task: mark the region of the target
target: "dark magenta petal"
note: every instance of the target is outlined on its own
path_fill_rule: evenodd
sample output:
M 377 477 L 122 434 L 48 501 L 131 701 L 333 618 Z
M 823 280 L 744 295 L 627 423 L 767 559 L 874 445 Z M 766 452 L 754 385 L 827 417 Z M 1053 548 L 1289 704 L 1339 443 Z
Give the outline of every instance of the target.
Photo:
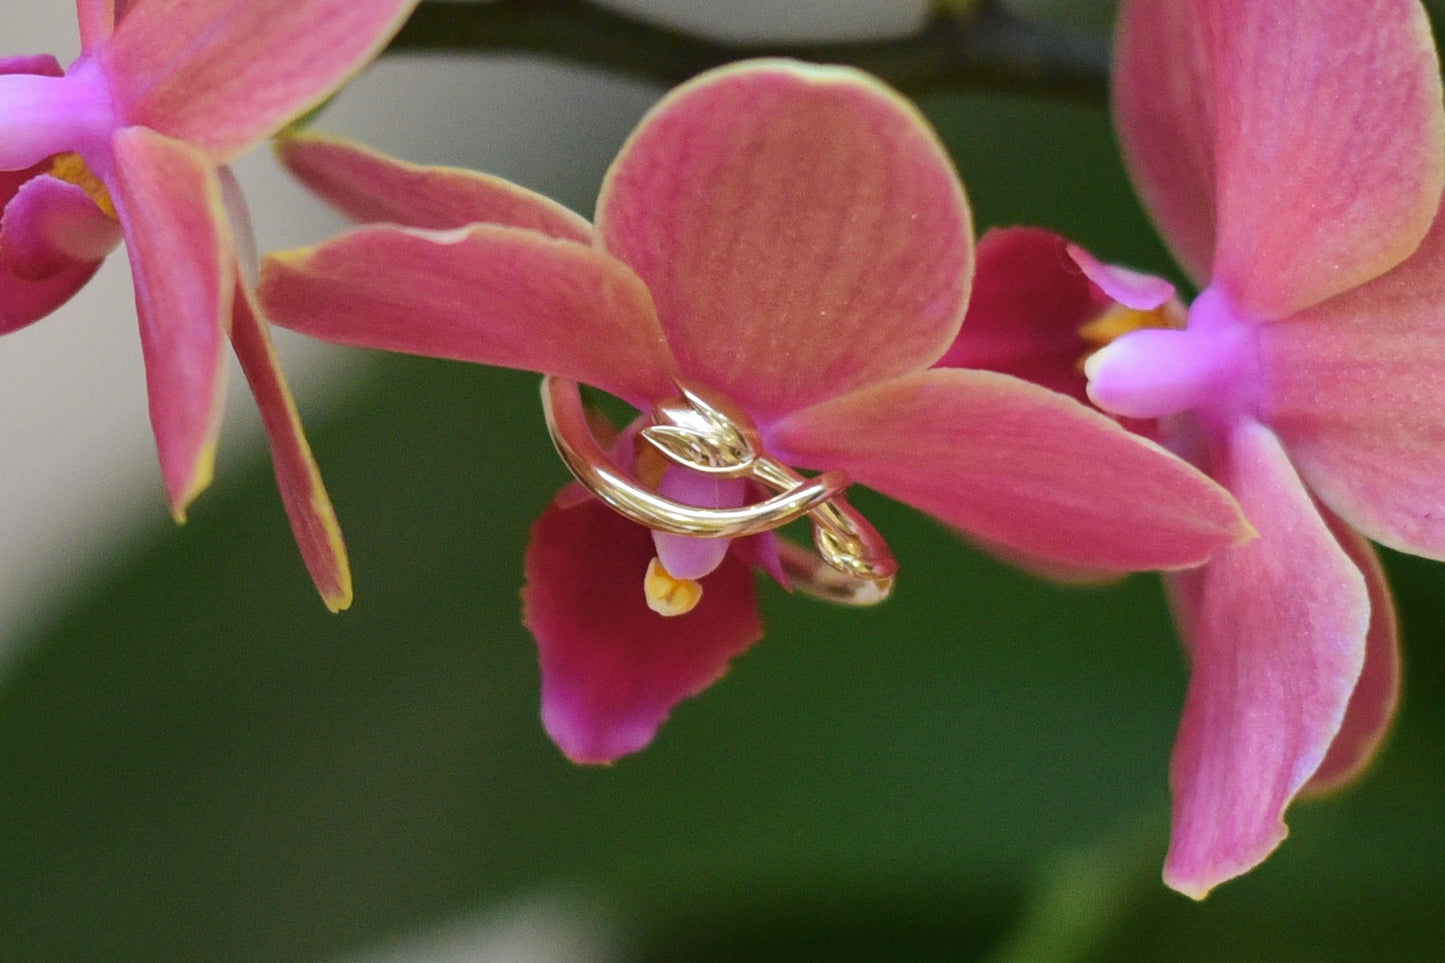
M 1087 402 L 1086 381 L 1079 363 L 1090 348 L 1078 330 L 1111 304 L 1109 298 L 1092 284 L 1068 253 L 1068 241 L 1054 232 L 1028 227 L 1013 227 L 988 231 L 979 242 L 973 292 L 959 337 L 935 366 L 984 369 L 1009 374 Z
M 747 566 L 731 555 L 703 581 L 702 601 L 688 614 L 664 618 L 647 608 L 642 580 L 654 552 L 650 533 L 589 497 L 578 498 L 572 496 L 553 503 L 535 524 L 526 556 L 527 583 L 523 591 L 524 621 L 537 639 L 542 682 L 542 715 L 546 730 L 566 756 L 578 763 L 606 763 L 646 747 L 677 702 L 703 691 L 725 672 L 731 660 L 761 638 L 762 626 L 755 602 L 753 577 Z
M 33 74 L 43 76 L 58 77 L 64 75 L 64 70 L 53 55 L 25 55 L 6 57 L 0 57 L 0 75 L 13 74 Z
M 487 223 L 537 230 L 551 237 L 590 243 L 593 231 L 585 219 L 552 200 L 497 177 L 464 169 L 410 164 L 347 141 L 308 133 L 284 137 L 277 146 L 277 155 L 292 174 L 347 216 L 362 222 L 383 222 L 428 229 L 448 229 Z
M 100 209 L 92 198 L 80 186 L 46 175 L 38 175 L 27 180 L 5 207 L 0 223 L 0 257 L 11 270 L 22 277 L 41 280 L 84 264 L 97 264 L 120 242 L 122 234 L 118 221 Z
M 760 422 L 879 380 L 927 367 L 944 352 L 958 331 L 972 275 L 972 228 L 966 200 L 948 156 L 916 108 L 874 79 L 850 69 L 814 67 L 787 61 L 762 61 L 734 65 L 705 75 L 671 92 L 642 122 L 609 171 L 598 205 L 597 230 L 604 247 L 630 265 L 647 284 L 682 371 L 731 397 Z
M 0 335 L 18 330 L 49 314 L 68 301 L 97 272 L 101 261 L 77 263 L 66 269 L 43 280 L 37 281 L 22 278 L 0 264 Z
M 1171 577 L 1179 622 L 1191 656 L 1192 674 L 1171 769 L 1173 828 L 1164 876 L 1169 885 L 1194 898 L 1259 864 L 1286 836 L 1283 812 L 1320 769 L 1341 728 L 1364 663 L 1371 607 L 1365 579 L 1318 512 L 1276 438 L 1266 427 L 1243 421 L 1218 443 L 1210 469 L 1237 497 L 1259 532 L 1258 539 L 1218 551 L 1205 568 Z

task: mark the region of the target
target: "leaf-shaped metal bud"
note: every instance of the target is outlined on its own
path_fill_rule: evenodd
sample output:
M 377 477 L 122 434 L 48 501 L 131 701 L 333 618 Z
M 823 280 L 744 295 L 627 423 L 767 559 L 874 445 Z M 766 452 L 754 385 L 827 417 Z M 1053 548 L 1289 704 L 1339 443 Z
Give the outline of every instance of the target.
M 746 475 L 757 455 L 742 436 L 734 432 L 720 433 L 700 431 L 690 427 L 662 424 L 645 427 L 641 432 L 641 436 L 672 462 L 699 472 L 727 477 Z

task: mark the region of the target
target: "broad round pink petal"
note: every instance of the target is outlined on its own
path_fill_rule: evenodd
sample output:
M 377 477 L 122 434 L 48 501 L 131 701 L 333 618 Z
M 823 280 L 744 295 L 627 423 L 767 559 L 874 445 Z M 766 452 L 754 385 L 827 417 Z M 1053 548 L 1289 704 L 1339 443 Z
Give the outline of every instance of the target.
M 1364 578 L 1324 522 L 1292 467 L 1276 436 L 1255 422 L 1240 422 L 1220 442 L 1211 468 L 1241 502 L 1261 537 L 1241 545 L 1220 550 L 1202 570 L 1174 589 L 1184 595 L 1181 622 L 1191 657 L 1192 675 L 1172 764 L 1173 827 L 1164 875 L 1169 886 L 1200 900 L 1216 885 L 1256 866 L 1285 838 L 1284 810 L 1320 768 L 1340 728 L 1364 662 L 1370 603 Z
M 222 162 L 277 131 L 285 122 L 320 103 L 380 50 L 414 7 L 417 0 L 149 0 L 131 5 L 109 42 L 97 52 L 110 76 L 118 109 L 126 123 L 146 126 L 205 150 L 213 161 Z
M 534 526 L 526 557 L 527 582 L 523 592 L 524 622 L 537 638 L 542 682 L 542 715 L 545 729 L 564 754 L 578 763 L 605 763 L 646 747 L 675 704 L 704 690 L 725 672 L 731 660 L 761 638 L 762 626 L 755 603 L 753 577 L 745 565 L 731 555 L 703 581 L 703 596 L 697 608 L 682 616 L 664 617 L 651 612 L 644 599 L 643 577 L 654 550 L 648 530 L 627 521 L 591 497 L 564 508 L 560 500 L 548 508 Z
M 486 225 L 448 232 L 425 232 L 385 225 L 363 227 L 315 248 L 269 256 L 264 260 L 258 293 L 266 315 L 276 323 L 311 336 L 338 343 L 538 371 L 597 386 L 643 407 L 677 392 L 671 381 L 675 368 L 645 288 L 633 273 L 609 255 L 575 242 L 548 238 L 534 231 Z
M 277 155 L 287 169 L 305 185 L 347 216 L 362 222 L 382 222 L 427 229 L 454 229 L 482 222 L 536 230 L 551 237 L 590 243 L 593 229 L 585 219 L 552 200 L 500 178 L 463 169 L 410 164 L 347 141 L 308 133 L 286 136 L 277 144 Z
M 1215 243 L 1215 113 L 1212 68 L 1207 58 L 1201 5 L 1191 0 L 1128 0 L 1119 9 L 1112 78 L 1114 120 L 1124 158 L 1143 201 L 1178 262 L 1201 288 L 1211 276 Z
M 943 353 L 956 335 L 968 294 L 972 262 L 971 220 L 963 190 L 940 143 L 920 114 L 899 95 L 857 71 L 761 60 L 708 73 L 668 94 L 633 134 L 608 174 L 598 206 L 597 229 L 603 247 L 629 264 L 646 281 L 683 372 L 721 391 L 763 421 L 873 382 L 926 367 Z
M 1047 563 L 1073 568 L 1115 571 L 1182 567 L 1202 563 L 1215 549 L 1246 539 L 1251 532 L 1230 495 L 1192 466 L 1065 396 L 1009 376 L 983 371 L 937 369 L 891 381 L 790 415 L 769 433 L 769 442 L 788 462 L 812 469 L 844 468 L 856 481 L 919 508 L 968 533 Z
M 1351 697 L 1344 721 L 1323 762 L 1301 792 L 1301 796 L 1314 796 L 1334 791 L 1357 779 L 1373 760 L 1389 731 L 1398 707 L 1401 681 L 1401 654 L 1395 609 L 1384 571 L 1372 546 L 1327 509 L 1321 512 L 1341 546 L 1364 576 L 1369 597 L 1370 621 L 1367 634 L 1364 666 Z
M 1069 255 L 1067 240 L 1052 232 L 1027 226 L 989 230 L 979 241 L 973 291 L 959 336 L 935 367 L 978 368 L 1009 374 L 1087 402 L 1086 383 L 1079 362 L 1091 349 L 1078 330 L 1108 307 L 1109 299 L 1091 282 Z
M 1198 186 L 1177 180 L 1150 182 L 1167 163 L 1178 141 L 1141 142 L 1161 126 L 1151 115 L 1166 109 L 1191 110 L 1176 120 L 1212 132 L 1214 219 L 1217 235 L 1212 275 L 1250 315 L 1263 319 L 1280 318 L 1381 274 L 1410 255 L 1428 228 L 1445 185 L 1445 119 L 1437 57 L 1426 12 L 1416 0 L 1336 0 L 1325 15 L 1316 0 L 1223 0 L 1186 4 L 1171 0 L 1135 0 L 1122 20 L 1119 87 L 1130 86 L 1118 103 L 1121 131 L 1152 207 L 1158 194 Z M 1167 93 L 1186 80 L 1204 81 L 1205 109 Z M 1195 171 L 1200 147 L 1187 142 L 1175 164 Z M 1152 106 L 1139 106 L 1150 94 L 1151 80 L 1156 99 Z M 1186 17 L 1198 18 L 1197 26 L 1179 26 Z M 1160 224 L 1173 234 L 1167 215 Z
M 122 240 L 119 222 L 106 214 L 78 185 L 47 175 L 38 175 L 27 180 L 5 206 L 0 222 L 0 260 L 17 275 L 34 280 L 42 280 L 85 263 L 93 264 L 102 260 Z
M 325 604 L 333 613 L 348 608 L 352 600 L 351 574 L 340 527 L 304 431 L 293 399 L 276 357 L 266 325 L 244 284 L 236 286 L 231 341 L 251 389 L 267 433 L 278 486 L 291 527 L 306 566 Z
M 224 332 L 229 325 L 236 282 L 234 249 L 216 173 L 201 151 L 143 128 L 118 130 L 112 141 L 116 169 L 110 185 L 124 232 L 133 275 L 150 404 L 150 414 L 173 515 L 183 521 L 187 506 L 211 481 L 224 392 Z
M 1445 218 L 1441 218 L 1415 255 L 1387 275 L 1260 332 L 1260 353 L 1265 376 L 1263 416 L 1283 439 L 1295 464 L 1316 495 L 1352 526 L 1374 540 L 1405 552 L 1445 560 L 1445 405 L 1445 366 L 1445 284 Z

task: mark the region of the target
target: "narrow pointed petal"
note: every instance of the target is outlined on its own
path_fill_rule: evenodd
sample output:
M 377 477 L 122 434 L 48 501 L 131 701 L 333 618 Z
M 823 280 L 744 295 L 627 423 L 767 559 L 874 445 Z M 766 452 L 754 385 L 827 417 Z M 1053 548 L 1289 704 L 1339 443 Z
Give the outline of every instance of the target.
M 117 13 L 115 0 L 76 0 L 76 8 L 82 51 L 89 52 L 109 38 L 113 31 Z
M 352 219 L 362 222 L 383 222 L 412 227 L 442 230 L 489 223 L 535 230 L 554 238 L 590 243 L 593 229 L 585 219 L 550 199 L 498 177 L 457 168 L 425 166 L 406 163 L 348 141 L 308 133 L 285 136 L 277 145 L 277 155 L 286 168 L 311 190 Z
M 1191 656 L 1192 675 L 1171 769 L 1173 829 L 1164 875 L 1168 885 L 1199 900 L 1216 885 L 1258 865 L 1287 835 L 1282 814 L 1319 769 L 1340 728 L 1364 662 L 1370 603 L 1365 580 L 1319 514 L 1273 433 L 1255 422 L 1236 424 L 1211 468 L 1239 499 L 1261 537 L 1217 553 L 1207 567 L 1175 590 L 1189 593 L 1181 620 Z
M 222 411 L 225 331 L 229 325 L 235 284 L 235 257 L 218 181 L 207 159 L 196 149 L 142 128 L 126 128 L 113 137 L 115 169 L 111 188 L 120 216 L 133 273 L 150 403 L 150 414 L 173 515 L 181 521 L 190 502 L 210 484 Z
M 1372 539 L 1400 551 L 1445 560 L 1445 555 L 1445 412 L 1440 402 L 1445 386 L 1445 286 L 1445 221 L 1442 217 L 1416 255 L 1386 276 L 1261 332 L 1260 351 L 1266 378 L 1264 416 L 1285 442 L 1296 465 L 1316 495 L 1347 522 Z
M 571 241 L 554 240 L 532 231 L 486 225 L 442 234 L 380 225 L 361 228 L 316 248 L 270 256 L 263 263 L 259 292 L 264 311 L 275 323 L 315 337 L 339 343 L 539 371 L 589 383 L 633 402 L 649 402 L 676 393 L 671 381 L 675 368 L 645 288 L 632 272 L 607 254 Z
M 325 604 L 333 613 L 348 608 L 352 600 L 351 573 L 341 530 L 304 431 L 292 395 L 282 373 L 266 327 L 244 286 L 238 286 L 235 296 L 231 340 L 258 407 L 267 434 L 279 491 L 303 560 Z
M 1350 699 L 1344 721 L 1325 758 L 1301 794 L 1311 796 L 1332 792 L 1352 782 L 1369 766 L 1389 732 L 1399 703 L 1401 679 L 1401 655 L 1395 609 L 1385 574 L 1373 547 L 1330 512 L 1323 510 L 1322 514 L 1343 549 L 1364 576 L 1369 597 L 1370 621 L 1367 633 L 1364 667 Z
M 127 123 L 143 125 L 202 148 L 214 161 L 224 161 L 275 132 L 292 118 L 320 103 L 381 50 L 415 5 L 417 0 L 149 0 L 132 5 L 101 54 L 113 85 L 117 106 Z
M 0 259 L 16 274 L 34 280 L 41 280 L 83 264 L 99 263 L 122 240 L 119 222 L 99 208 L 83 189 L 74 184 L 44 174 L 28 179 L 5 206 L 0 223 Z
M 1091 348 L 1078 331 L 1110 304 L 1069 256 L 1067 240 L 1050 231 L 1022 226 L 987 231 L 979 242 L 974 287 L 963 326 L 954 344 L 935 366 L 984 369 L 1009 374 L 1087 402 L 1086 381 L 1079 363 Z
M 1280 318 L 1379 275 L 1409 256 L 1429 226 L 1445 183 L 1445 117 L 1437 58 L 1426 13 L 1416 0 L 1341 0 L 1324 17 L 1312 0 L 1247 0 L 1186 4 L 1170 0 L 1134 0 L 1121 22 L 1117 109 L 1122 137 L 1150 207 L 1158 211 L 1160 196 L 1198 188 L 1199 155 L 1210 153 L 1195 139 L 1212 131 L 1214 222 L 1218 235 L 1211 279 L 1229 290 L 1247 313 L 1260 319 Z M 1197 203 L 1185 219 L 1168 207 L 1191 204 L 1181 198 L 1164 204 L 1159 221 L 1173 244 L 1175 231 L 1199 233 Z M 1184 262 L 1195 269 L 1198 242 L 1186 240 Z M 1199 95 L 1177 93 L 1175 87 L 1203 81 Z M 1191 111 L 1169 121 L 1157 116 L 1168 110 Z M 1188 173 L 1167 174 L 1170 163 Z M 1178 137 L 1185 123 L 1196 132 Z
M 1038 560 L 1070 568 L 1111 571 L 1169 568 L 1200 564 L 1217 548 L 1247 539 L 1250 530 L 1230 495 L 1187 463 L 1065 396 L 1009 376 L 983 371 L 936 369 L 890 382 L 801 411 L 780 422 L 769 434 L 770 444 L 792 463 L 815 469 L 845 468 L 856 481 L 919 508 L 964 531 Z
M 919 113 L 900 96 L 856 71 L 765 60 L 717 70 L 672 92 L 644 120 L 609 171 L 598 206 L 597 229 L 602 245 L 636 270 L 653 294 L 663 326 L 684 370 L 724 393 L 762 421 L 885 378 L 924 368 L 943 353 L 956 335 L 968 293 L 972 259 L 971 224 L 967 202 L 945 152 Z
M 649 533 L 589 497 L 566 508 L 555 502 L 535 524 L 526 556 L 527 583 L 523 591 L 524 621 L 537 639 L 542 680 L 542 713 L 545 729 L 564 754 L 578 763 L 607 763 L 647 746 L 676 703 L 702 691 L 724 674 L 731 660 L 761 638 L 762 626 L 755 603 L 753 577 L 744 564 L 731 556 L 703 582 L 703 596 L 697 608 L 684 615 L 663 618 L 647 608 L 642 583 L 653 548 Z

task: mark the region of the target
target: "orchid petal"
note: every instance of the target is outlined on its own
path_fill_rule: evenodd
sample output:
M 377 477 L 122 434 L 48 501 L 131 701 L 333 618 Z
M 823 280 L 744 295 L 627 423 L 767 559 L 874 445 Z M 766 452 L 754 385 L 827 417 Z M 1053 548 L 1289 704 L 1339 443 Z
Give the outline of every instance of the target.
M 1445 119 L 1437 58 L 1426 13 L 1416 0 L 1339 0 L 1324 17 L 1313 0 L 1246 0 L 1188 5 L 1171 0 L 1136 0 L 1122 21 L 1119 78 L 1121 132 L 1152 207 L 1160 194 L 1200 186 L 1193 179 L 1200 146 L 1186 141 L 1181 159 L 1172 155 L 1178 140 L 1142 141 L 1170 126 L 1152 116 L 1160 110 L 1198 107 L 1164 94 L 1183 80 L 1204 80 L 1208 107 L 1173 120 L 1212 133 L 1217 239 L 1212 280 L 1227 289 L 1248 314 L 1261 319 L 1280 318 L 1377 276 L 1402 261 L 1419 243 L 1431 221 L 1445 183 Z M 1157 175 L 1169 163 L 1190 171 L 1190 184 Z M 1160 220 L 1167 234 L 1174 230 L 1167 213 Z M 1191 17 L 1199 20 L 1198 29 L 1178 23 Z M 1141 106 L 1152 86 L 1155 103 Z
M 765 420 L 879 380 L 925 367 L 939 357 L 955 337 L 967 298 L 972 257 L 971 224 L 966 198 L 944 150 L 919 113 L 900 96 L 855 70 L 770 61 L 723 68 L 681 87 L 664 98 L 627 142 L 608 174 L 598 206 L 597 229 L 602 245 L 636 270 L 652 292 L 664 328 L 684 369 Z
M 937 367 L 979 368 L 1013 375 L 1086 402 L 1086 381 L 1078 364 L 1091 348 L 1078 330 L 1108 306 L 1110 300 L 1097 290 L 1069 256 L 1067 240 L 1057 234 L 1037 228 L 1013 227 L 988 231 L 980 240 L 974 286 L 963 326 L 951 349 L 937 362 Z
M 777 452 L 793 463 L 815 469 L 843 468 L 858 482 L 917 507 L 973 535 L 1044 561 L 1071 568 L 1118 571 L 1199 565 L 1214 549 L 1246 539 L 1251 532 L 1230 495 L 1187 463 L 1067 397 L 1013 377 L 983 371 L 936 369 L 885 383 L 793 414 L 774 427 L 768 438 Z
M 282 373 L 268 332 L 249 291 L 240 284 L 235 293 L 231 341 L 256 401 L 269 441 L 279 491 L 306 568 L 329 610 L 336 612 L 348 608 L 352 600 L 351 574 L 340 527 L 310 447 L 306 439 L 292 395 Z
M 675 370 L 645 287 L 627 267 L 604 253 L 571 241 L 553 240 L 533 231 L 487 225 L 442 233 L 379 225 L 364 227 L 312 249 L 269 256 L 263 263 L 259 292 L 266 315 L 276 323 L 311 336 L 338 343 L 539 371 L 585 382 L 640 404 L 675 394 L 671 379 Z
M 220 163 L 278 130 L 287 121 L 321 102 L 380 50 L 409 14 L 417 0 L 149 0 L 134 4 L 100 53 L 111 78 L 116 102 L 127 123 L 143 125 L 198 147 Z
M 25 74 L 53 77 L 64 76 L 64 69 L 53 55 L 42 54 L 40 55 L 24 55 L 0 57 L 0 75 Z
M 1177 294 L 1174 286 L 1165 279 L 1100 261 L 1089 252 L 1071 243 L 1067 249 L 1069 256 L 1089 280 L 1112 300 L 1126 307 L 1142 311 L 1152 311 L 1164 305 Z
M 536 230 L 551 237 L 590 243 L 593 230 L 585 219 L 552 200 L 500 178 L 463 169 L 410 164 L 347 141 L 308 133 L 287 135 L 277 144 L 277 155 L 286 168 L 306 186 L 350 218 L 362 222 L 385 222 L 411 227 L 441 230 L 488 223 Z
M 1343 549 L 1364 576 L 1369 597 L 1370 613 L 1363 668 L 1350 700 L 1340 731 L 1333 740 L 1325 759 L 1301 792 L 1301 796 L 1315 796 L 1335 791 L 1356 779 L 1373 760 L 1390 729 L 1399 701 L 1401 678 L 1401 655 L 1395 609 L 1384 571 L 1372 546 L 1329 511 L 1321 513 Z
M 58 273 L 39 281 L 22 278 L 0 263 L 0 335 L 18 330 L 49 314 L 68 301 L 96 273 L 102 261 L 77 262 Z
M 565 508 L 554 502 L 536 522 L 526 556 L 527 584 L 523 591 L 524 621 L 538 641 L 542 684 L 542 718 L 548 733 L 567 757 L 579 763 L 606 763 L 647 746 L 675 703 L 703 691 L 725 672 L 730 661 L 762 637 L 762 626 L 755 603 L 753 578 L 745 565 L 731 556 L 705 580 L 702 601 L 688 614 L 664 618 L 647 609 L 642 581 L 653 550 L 649 531 L 628 521 L 590 497 Z
M 1319 499 L 1368 537 L 1399 550 L 1445 560 L 1445 474 L 1445 417 L 1441 408 L 1442 377 L 1439 359 L 1445 356 L 1445 235 L 1443 217 L 1415 255 L 1386 276 L 1260 332 L 1260 352 L 1266 377 L 1264 415 L 1285 442 L 1297 467 Z
M 1286 807 L 1319 769 L 1341 725 L 1364 661 L 1370 603 L 1364 579 L 1322 519 L 1276 438 L 1268 429 L 1248 421 L 1236 424 L 1217 454 L 1216 473 L 1239 499 L 1262 537 L 1245 544 L 1219 551 L 1202 572 L 1189 574 L 1182 619 L 1192 663 L 1192 676 L 1171 769 L 1174 804 L 1172 839 L 1164 874 L 1168 885 L 1198 900 L 1214 886 L 1259 864 L 1288 833 L 1282 818 Z
M 150 401 L 150 413 L 173 515 L 181 522 L 188 504 L 210 483 L 222 411 L 224 380 L 224 331 L 229 325 L 235 284 L 235 256 L 217 177 L 208 160 L 196 149 L 141 127 L 118 130 L 112 141 L 115 163 L 112 190 L 119 214 L 132 267 Z
M 25 182 L 6 206 L 0 222 L 0 258 L 18 276 L 40 281 L 83 264 L 97 264 L 121 241 L 121 230 L 118 222 L 99 208 L 93 199 L 80 186 L 46 175 L 38 175 Z
M 76 0 L 76 10 L 82 50 L 88 52 L 109 38 L 113 32 L 117 17 L 115 0 Z
M 1112 74 L 1113 112 L 1123 156 L 1141 197 L 1176 259 L 1200 287 L 1211 276 L 1215 241 L 1215 191 L 1214 96 L 1198 4 L 1176 0 L 1132 0 L 1119 9 Z

